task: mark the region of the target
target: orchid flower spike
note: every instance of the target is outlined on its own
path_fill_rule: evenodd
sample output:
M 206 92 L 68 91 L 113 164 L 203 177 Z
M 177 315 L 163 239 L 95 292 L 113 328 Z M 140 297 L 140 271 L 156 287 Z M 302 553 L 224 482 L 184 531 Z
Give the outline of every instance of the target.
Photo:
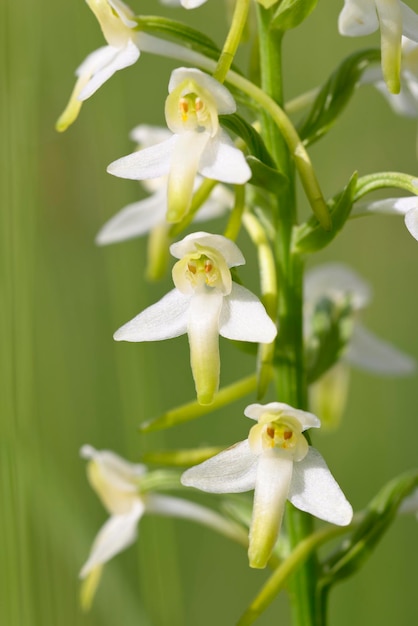
M 88 480 L 110 515 L 110 517 L 100 530 L 95 539 L 88 558 L 81 570 L 80 576 L 83 580 L 82 595 L 83 607 L 89 609 L 99 582 L 103 565 L 117 554 L 127 548 L 136 540 L 138 523 L 144 514 L 154 514 L 188 519 L 198 522 L 240 542 L 242 539 L 239 527 L 214 511 L 190 501 L 170 496 L 150 492 L 141 486 L 146 482 L 147 468 L 141 464 L 130 463 L 111 451 L 105 450 L 96 450 L 88 444 L 81 448 L 81 456 L 88 460 L 87 470 Z
M 89 55 L 76 70 L 77 81 L 70 98 L 68 105 L 58 120 L 56 126 L 57 131 L 65 131 L 77 118 L 83 101 L 91 96 L 117 71 L 133 64 L 138 60 L 140 54 L 139 45 L 139 32 L 135 30 L 137 24 L 134 19 L 134 14 L 128 6 L 121 0 L 85 0 L 99 21 L 104 36 L 108 45 L 100 48 Z
M 354 320 L 351 336 L 340 360 L 311 386 L 311 401 L 315 411 L 320 415 L 323 423 L 332 426 L 337 424 L 344 410 L 347 398 L 350 366 L 382 376 L 406 376 L 414 372 L 416 368 L 415 360 L 397 349 L 389 343 L 379 338 L 361 324 L 358 318 L 362 310 L 368 306 L 372 296 L 370 286 L 355 272 L 347 266 L 337 263 L 329 263 L 312 269 L 306 273 L 305 286 L 304 321 L 305 339 L 308 343 L 312 332 L 312 322 L 315 309 L 322 299 L 327 299 L 335 303 L 348 303 L 352 309 Z
M 96 237 L 96 244 L 105 245 L 127 240 L 150 232 L 153 241 L 156 234 L 164 230 L 167 240 L 169 227 L 165 219 L 167 208 L 167 176 L 162 176 L 157 178 L 143 181 L 142 185 L 150 194 L 148 198 L 128 205 L 122 209 L 103 226 Z M 219 217 L 232 208 L 234 201 L 233 193 L 223 185 L 216 185 L 209 198 L 204 202 L 195 216 L 193 221 L 198 222 Z M 139 125 L 132 131 L 130 137 L 138 144 L 138 149 L 153 146 L 165 141 L 172 135 L 168 129 L 155 126 Z M 201 183 L 202 177 L 196 176 L 195 187 Z
M 402 34 L 418 43 L 418 15 L 405 4 L 399 0 L 346 0 L 339 17 L 338 25 L 340 34 L 352 37 L 366 35 L 376 31 L 380 26 L 381 38 L 382 71 L 384 80 L 390 92 L 396 95 L 400 90 L 401 48 Z
M 273 402 L 265 405 L 251 404 L 244 411 L 245 415 L 258 423 L 250 429 L 248 438 L 204 462 L 187 470 L 181 477 L 182 484 L 212 493 L 233 493 L 254 490 L 254 504 L 249 539 L 249 563 L 251 567 L 262 568 L 266 566 L 276 542 L 283 518 L 286 500 L 301 510 L 334 524 L 347 526 L 352 518 L 352 509 L 333 477 L 320 453 L 309 445 L 303 433 L 306 429 L 320 426 L 320 420 L 311 413 L 296 409 L 284 403 Z
M 229 91 L 212 77 L 196 69 L 179 68 L 173 71 L 169 84 L 169 94 L 166 101 L 165 110 L 167 124 L 173 134 L 169 139 L 154 146 L 136 152 L 111 163 L 108 168 L 109 173 L 124 178 L 138 180 L 146 180 L 168 175 L 168 199 L 167 222 L 179 222 L 188 212 L 191 204 L 196 174 L 226 183 L 243 184 L 251 178 L 251 171 L 241 151 L 235 147 L 232 141 L 219 125 L 218 114 L 230 114 L 236 111 L 235 101 Z
M 276 328 L 259 299 L 247 289 L 232 281 L 230 267 L 242 265 L 245 261 L 237 245 L 223 236 L 199 232 L 187 236 L 170 247 L 171 254 L 180 260 L 174 265 L 172 273 L 175 289 L 119 329 L 113 339 L 133 342 L 152 341 L 172 338 L 187 333 L 190 345 L 191 365 L 199 403 L 210 404 L 219 386 L 220 363 L 218 335 L 234 340 L 265 343 L 272 343 L 277 333 Z

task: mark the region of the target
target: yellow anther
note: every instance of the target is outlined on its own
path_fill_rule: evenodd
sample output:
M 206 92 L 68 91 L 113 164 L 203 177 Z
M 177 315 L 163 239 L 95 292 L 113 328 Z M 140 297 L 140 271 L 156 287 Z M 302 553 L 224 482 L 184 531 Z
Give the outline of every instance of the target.
M 188 270 L 193 274 L 196 274 L 197 268 L 195 264 L 189 263 L 187 265 Z
M 195 102 L 195 108 L 196 112 L 197 112 L 203 109 L 204 105 L 200 97 L 196 97 Z
M 187 121 L 188 117 L 189 108 L 189 104 L 186 98 L 180 98 L 179 103 L 179 107 L 182 119 L 183 122 Z

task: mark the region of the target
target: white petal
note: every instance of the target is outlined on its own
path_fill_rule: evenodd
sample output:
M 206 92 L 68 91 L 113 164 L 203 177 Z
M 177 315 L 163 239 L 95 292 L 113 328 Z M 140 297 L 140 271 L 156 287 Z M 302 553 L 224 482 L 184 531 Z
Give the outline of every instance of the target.
M 295 408 L 285 403 L 277 402 L 272 402 L 264 405 L 256 403 L 254 404 L 248 405 L 244 411 L 245 416 L 255 420 L 259 421 L 265 413 L 277 413 L 278 417 L 282 417 L 286 416 L 295 418 L 299 422 L 302 427 L 302 431 L 313 427 L 318 429 L 321 425 L 320 421 L 317 416 L 312 413 Z
M 414 359 L 400 351 L 389 343 L 379 338 L 361 325 L 356 323 L 348 349 L 344 355 L 344 359 L 352 365 L 360 368 L 380 375 L 399 376 L 408 375 L 414 372 L 416 368 L 416 364 Z
M 405 216 L 405 224 L 408 230 L 413 237 L 418 241 L 418 208 L 414 208 L 409 211 Z
M 199 171 L 203 176 L 226 183 L 243 184 L 251 178 L 251 171 L 241 150 L 235 147 L 233 143 L 225 132 L 220 129 L 218 132 L 208 143 L 199 163 Z
M 225 338 L 250 342 L 269 343 L 273 341 L 277 334 L 277 329 L 260 301 L 254 294 L 244 287 L 233 282 L 231 293 L 224 297 L 223 305 L 220 318 L 220 324 L 219 333 Z
M 261 568 L 265 567 L 276 542 L 280 528 L 291 481 L 294 463 L 290 458 L 279 455 L 274 450 L 260 454 L 257 471 L 252 518 L 249 539 L 249 567 Z
M 247 439 L 225 450 L 219 454 L 198 465 L 186 470 L 181 477 L 181 481 L 183 485 L 193 487 L 209 493 L 236 493 L 248 491 L 254 489 L 256 477 L 256 470 L 258 459 L 251 451 Z
M 136 45 L 130 39 L 124 48 L 118 48 L 108 47 L 107 58 L 103 54 L 102 62 L 98 67 L 90 80 L 80 93 L 79 99 L 84 100 L 90 97 L 100 87 L 117 71 L 133 64 L 139 59 L 140 52 Z
M 399 2 L 398 0 L 375 0 L 379 21 L 381 36 L 381 44 L 382 70 L 384 78 L 390 92 L 395 94 L 399 93 L 400 89 L 401 54 L 402 44 L 402 17 Z
M 194 185 L 200 159 L 210 138 L 209 133 L 204 132 L 200 133 L 193 131 L 188 131 L 178 135 L 170 165 L 168 184 L 168 202 L 167 221 L 176 223 L 180 221 L 189 210 L 192 200 Z
M 81 578 L 86 577 L 92 569 L 106 562 L 133 543 L 137 536 L 137 524 L 144 511 L 144 506 L 138 498 L 129 514 L 111 516 L 99 532 L 94 541 L 89 558 L 83 567 L 80 573 Z
M 130 18 L 134 18 L 134 14 L 128 5 L 121 0 L 107 0 L 108 2 L 118 15 L 124 24 L 130 28 L 134 28 L 137 26 L 137 22 Z
M 85 444 L 80 451 L 80 455 L 82 458 L 94 461 L 99 465 L 102 473 L 105 477 L 107 482 L 111 483 L 116 488 L 126 491 L 136 492 L 138 479 L 146 473 L 146 466 L 142 464 L 131 463 L 110 450 L 95 450 L 92 446 Z
M 418 42 L 418 16 L 409 6 L 402 2 L 399 2 L 402 16 L 402 28 L 403 34 L 409 39 Z
M 207 1 L 205 0 L 181 0 L 181 3 L 183 7 L 187 9 L 191 9 L 196 8 L 202 5 Z
M 199 523 L 236 540 L 241 538 L 244 543 L 246 535 L 241 528 L 223 517 L 218 513 L 194 502 L 170 496 L 157 494 L 151 494 L 147 497 L 146 506 L 147 513 L 154 513 L 160 515 L 185 519 Z
M 152 228 L 164 221 L 166 209 L 166 190 L 161 190 L 148 198 L 128 205 L 122 209 L 103 226 L 97 235 L 95 241 L 99 245 L 105 245 L 130 239 L 149 232 Z
M 362 211 L 366 211 L 375 213 L 393 215 L 393 214 L 404 215 L 413 209 L 418 209 L 418 196 L 407 196 L 409 197 L 393 198 L 388 198 L 371 202 L 357 205 L 358 209 Z
M 377 30 L 379 25 L 374 0 L 345 0 L 345 4 L 339 16 L 338 23 L 339 32 L 343 35 L 355 37 L 369 34 Z
M 234 100 L 228 89 L 211 76 L 195 68 L 186 68 L 182 67 L 174 70 L 171 75 L 168 88 L 169 94 L 184 81 L 194 81 L 205 90 L 210 93 L 210 96 L 215 100 L 218 114 L 229 114 L 234 113 L 236 109 L 236 105 Z
M 115 332 L 114 337 L 115 341 L 125 341 L 134 342 L 164 340 L 182 335 L 187 332 L 188 310 L 190 302 L 190 297 L 185 296 L 176 289 L 173 289 L 159 301 L 142 312 Z
M 170 139 L 173 134 L 170 130 L 164 127 L 142 124 L 137 126 L 130 132 L 129 136 L 132 141 L 134 141 L 143 148 L 149 147 Z
M 188 315 L 188 325 L 187 329 L 189 341 L 191 366 L 196 388 L 198 403 L 203 404 L 210 404 L 219 386 L 220 365 L 219 346 L 219 317 L 222 305 L 223 294 L 213 291 L 194 294 L 191 299 Z
M 169 173 L 171 158 L 178 136 L 172 135 L 170 139 L 145 149 L 132 153 L 113 162 L 107 168 L 108 173 L 123 178 L 137 180 L 158 178 Z
M 331 473 L 323 458 L 315 448 L 310 447 L 307 456 L 301 461 L 293 464 L 293 473 L 289 495 L 289 499 L 294 506 L 319 518 L 334 524 L 343 526 L 350 523 L 353 515 L 352 508 Z
M 170 253 L 175 257 L 180 259 L 189 254 L 197 251 L 196 244 L 202 247 L 212 248 L 218 251 L 223 257 L 229 267 L 237 266 L 245 264 L 245 260 L 238 246 L 231 240 L 221 235 L 215 235 L 203 231 L 199 231 L 186 236 L 180 241 L 175 243 L 170 246 Z
M 415 93 L 411 88 L 413 84 L 401 79 L 401 90 L 399 94 L 393 94 L 389 92 L 384 82 L 376 85 L 377 89 L 382 93 L 396 114 L 407 117 L 414 118 L 418 117 L 418 101 Z
M 369 285 L 355 272 L 349 267 L 339 263 L 330 263 L 318 266 L 308 271 L 306 275 L 304 290 L 305 290 L 305 299 L 308 304 L 314 304 L 323 298 L 328 296 L 331 299 L 351 297 L 351 302 L 355 309 L 360 309 L 365 307 L 369 302 L 371 298 L 371 290 Z

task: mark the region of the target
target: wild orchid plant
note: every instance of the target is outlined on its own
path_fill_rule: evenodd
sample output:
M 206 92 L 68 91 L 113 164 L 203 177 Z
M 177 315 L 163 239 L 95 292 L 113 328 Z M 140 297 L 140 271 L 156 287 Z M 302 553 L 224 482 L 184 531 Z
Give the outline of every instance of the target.
M 349 219 L 383 212 L 404 215 L 408 231 L 418 240 L 418 179 L 405 173 L 383 172 L 354 177 L 328 201 L 323 195 L 306 148 L 328 132 L 356 90 L 365 84 L 375 84 L 398 114 L 418 116 L 418 16 L 400 0 L 343 0 L 338 25 L 341 35 L 360 36 L 381 29 L 381 49 L 361 50 L 343 60 L 323 86 L 289 103 L 283 102 L 283 40 L 288 30 L 298 27 L 315 8 L 317 0 L 236 0 L 227 37 L 221 51 L 206 35 L 181 22 L 160 17 L 138 16 L 121 0 L 86 0 L 99 22 L 108 45 L 90 54 L 77 71 L 77 82 L 68 105 L 56 126 L 61 132 L 76 120 L 82 103 L 117 71 L 137 62 L 141 50 L 177 59 L 182 65 L 171 73 L 165 105 L 166 129 L 141 125 L 132 132 L 138 150 L 109 164 L 108 172 L 119 177 L 143 181 L 151 196 L 122 209 L 99 232 L 96 242 L 102 246 L 150 233 L 148 278 L 158 279 L 165 271 L 169 252 L 177 259 L 172 270 L 174 288 L 115 332 L 116 341 L 157 341 L 187 334 L 197 399 L 141 425 L 144 432 L 172 427 L 219 408 L 251 393 L 258 402 L 247 405 L 244 414 L 256 422 L 249 430 L 248 438 L 224 450 L 198 448 L 154 455 L 167 468 L 149 472 L 143 464 L 131 464 L 111 452 L 82 447 L 82 456 L 88 459 L 88 479 L 111 515 L 94 542 L 89 558 L 82 569 L 84 606 L 91 604 L 103 565 L 135 540 L 141 516 L 153 513 L 189 518 L 206 525 L 247 547 L 250 567 L 273 569 L 270 579 L 236 623 L 252 624 L 284 586 L 288 589 L 295 626 L 319 626 L 326 623 L 326 602 L 332 585 L 358 570 L 399 510 L 416 510 L 418 471 L 407 472 L 384 487 L 366 509 L 355 513 L 319 451 L 312 447 L 309 429 L 327 425 L 336 427 L 344 411 L 350 366 L 401 377 L 414 372 L 416 362 L 359 324 L 358 314 L 372 299 L 368 284 L 348 267 L 335 263 L 305 271 L 307 258 L 329 245 Z M 220 389 L 219 334 L 254 356 L 255 374 Z M 257 249 L 261 298 L 241 284 L 236 268 L 246 261 L 235 241 L 242 226 Z M 191 487 L 218 495 L 254 491 L 253 503 L 243 494 L 219 512 L 187 500 Z M 234 63 L 248 21 L 259 53 L 249 79 Z M 193 229 L 193 223 L 228 214 L 223 234 Z M 304 222 L 298 212 L 295 185 L 299 177 L 312 215 Z M 407 196 L 365 201 L 370 192 L 393 187 L 406 192 Z M 194 9 L 206 0 L 164 0 L 163 4 Z M 288 115 L 304 107 L 302 121 L 293 124 Z M 157 493 L 182 488 L 183 499 Z M 317 530 L 313 516 L 329 523 Z M 188 467 L 181 477 L 172 465 Z M 308 411 L 309 400 L 318 416 Z M 332 540 L 332 551 L 323 550 Z

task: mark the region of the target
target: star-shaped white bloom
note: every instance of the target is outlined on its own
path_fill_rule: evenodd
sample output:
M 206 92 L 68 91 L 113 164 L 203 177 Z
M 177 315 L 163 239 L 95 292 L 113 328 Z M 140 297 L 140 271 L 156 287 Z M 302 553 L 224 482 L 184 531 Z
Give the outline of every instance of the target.
M 168 175 L 168 201 L 167 222 L 179 222 L 188 211 L 191 203 L 196 174 L 226 183 L 243 184 L 251 178 L 251 171 L 241 151 L 235 147 L 232 141 L 219 125 L 218 114 L 232 114 L 236 109 L 235 101 L 228 90 L 212 77 L 196 69 L 179 68 L 173 71 L 169 84 L 169 95 L 166 100 L 165 111 L 167 124 L 173 134 L 169 139 L 151 147 L 136 152 L 111 163 L 108 168 L 108 172 L 120 177 L 137 180 L 152 179 Z
M 380 27 L 381 39 L 382 70 L 385 83 L 390 92 L 399 94 L 400 86 L 401 48 L 402 34 L 418 43 L 418 15 L 405 4 L 399 0 L 346 0 L 339 17 L 338 25 L 340 34 L 348 36 L 360 36 L 369 34 L 375 31 Z
M 311 413 L 296 409 L 284 403 L 274 402 L 265 405 L 253 404 L 246 408 L 245 415 L 258 423 L 251 428 L 248 438 L 197 466 L 191 468 L 182 475 L 182 483 L 210 493 L 236 493 L 254 489 L 254 501 L 249 540 L 249 562 L 251 567 L 261 568 L 265 567 L 277 540 L 287 498 L 296 507 L 319 518 L 338 525 L 348 525 L 352 518 L 352 509 L 333 477 L 320 453 L 310 446 L 302 433 L 307 429 L 320 427 L 320 420 Z
M 236 244 L 222 236 L 199 232 L 187 236 L 170 247 L 171 254 L 180 260 L 173 267 L 173 281 L 176 287 L 158 302 L 148 308 L 118 330 L 114 336 L 115 340 L 138 342 L 168 339 L 187 333 L 189 339 L 191 364 L 198 400 L 202 405 L 211 403 L 219 385 L 220 362 L 218 336 L 241 341 L 268 343 L 273 341 L 277 333 L 276 328 L 259 299 L 247 289 L 232 281 L 230 267 L 244 264 L 245 260 Z
M 337 424 L 344 410 L 348 391 L 349 366 L 384 376 L 406 376 L 415 371 L 416 365 L 414 359 L 400 351 L 389 343 L 381 339 L 362 325 L 358 318 L 362 310 L 368 306 L 372 296 L 370 286 L 351 268 L 339 263 L 329 263 L 312 269 L 306 273 L 304 309 L 304 331 L 307 342 L 312 331 L 312 317 L 317 304 L 324 299 L 328 299 L 335 303 L 349 303 L 353 311 L 354 323 L 351 336 L 340 361 L 324 374 L 311 388 L 311 402 L 325 424 Z
M 133 64 L 138 60 L 140 54 L 139 45 L 140 34 L 135 30 L 137 23 L 133 18 L 134 14 L 128 6 L 121 0 L 85 0 L 99 21 L 104 36 L 108 45 L 98 49 L 89 55 L 76 70 L 77 81 L 67 106 L 57 122 L 57 130 L 64 131 L 74 122 L 78 115 L 83 101 L 91 96 L 117 71 Z
M 146 199 L 130 204 L 122 209 L 103 226 L 96 237 L 96 244 L 104 245 L 127 240 L 151 232 L 165 230 L 168 237 L 169 226 L 165 220 L 167 209 L 167 176 L 162 176 L 158 178 L 143 181 L 142 185 L 151 195 Z M 234 196 L 225 186 L 217 185 L 209 197 L 203 204 L 195 216 L 193 221 L 198 222 L 216 218 L 222 215 L 233 206 Z M 132 131 L 130 136 L 142 149 L 166 141 L 171 135 L 170 131 L 165 128 L 144 125 L 140 125 Z M 197 175 L 195 182 L 196 187 L 203 179 Z
M 81 456 L 89 460 L 87 471 L 89 482 L 99 497 L 110 516 L 95 538 L 89 557 L 81 569 L 80 576 L 84 580 L 84 603 L 89 606 L 98 583 L 103 565 L 117 554 L 127 548 L 136 540 L 138 532 L 138 523 L 144 514 L 154 514 L 188 519 L 200 523 L 236 540 L 241 541 L 240 529 L 217 513 L 193 502 L 178 498 L 142 490 L 141 485 L 148 471 L 144 465 L 130 463 L 113 452 L 106 450 L 97 450 L 86 444 L 81 450 Z

